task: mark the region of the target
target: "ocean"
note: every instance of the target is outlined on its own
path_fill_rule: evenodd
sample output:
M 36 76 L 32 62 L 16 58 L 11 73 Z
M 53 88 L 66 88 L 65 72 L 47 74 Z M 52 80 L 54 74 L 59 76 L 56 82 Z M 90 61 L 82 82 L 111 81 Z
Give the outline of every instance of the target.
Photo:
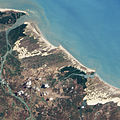
M 19 0 L 12 1 L 14 0 L 0 0 L 0 7 L 3 8 L 12 8 L 14 9 L 25 10 L 29 12 L 31 16 L 29 17 L 28 21 L 33 21 L 38 24 L 39 27 L 45 37 L 49 41 L 53 44 L 57 46 L 61 44 L 64 48 L 68 50 L 71 54 L 83 64 L 88 67 L 96 70 L 96 71 L 103 80 L 112 85 L 116 87 L 120 88 L 120 52 L 119 54 L 120 48 L 120 11 L 120 1 L 118 0 L 111 0 L 107 1 L 103 0 L 74 0 L 76 1 L 70 0 Z

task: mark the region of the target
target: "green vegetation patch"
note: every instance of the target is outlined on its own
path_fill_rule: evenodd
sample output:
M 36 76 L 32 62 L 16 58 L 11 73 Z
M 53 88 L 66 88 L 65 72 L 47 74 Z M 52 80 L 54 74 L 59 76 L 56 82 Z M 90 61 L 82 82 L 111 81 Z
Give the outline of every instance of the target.
M 16 54 L 14 53 L 12 54 L 9 54 L 7 57 L 6 62 L 6 66 L 9 66 L 9 68 L 7 67 L 5 67 L 5 70 L 7 74 L 5 75 L 8 76 L 10 75 L 11 77 L 17 75 L 21 75 L 22 67 L 21 68 L 21 63 L 13 54 Z
M 59 80 L 64 80 L 68 78 L 76 79 L 78 84 L 82 85 L 84 89 L 85 88 L 86 88 L 85 82 L 86 84 L 87 80 L 87 79 L 83 76 L 86 75 L 84 72 L 74 67 L 71 66 L 67 67 L 69 66 L 63 68 L 59 71 L 62 73 L 64 73 L 64 76 L 60 75 L 59 76 Z
M 7 51 L 6 38 L 6 33 L 7 32 L 4 31 L 0 32 L 0 52 L 1 56 L 5 56 L 4 55 Z
M 9 43 L 10 41 L 11 46 L 13 46 L 16 41 L 21 37 L 27 36 L 23 33 L 24 31 L 24 30 L 27 25 L 28 24 L 23 24 L 19 26 L 14 29 L 11 30 L 8 35 Z
M 19 18 L 24 15 L 25 15 L 25 13 L 19 12 L 14 12 L 11 11 L 7 12 L 0 12 L 0 24 L 9 24 L 7 25 L 12 24 L 14 24 L 17 20 Z

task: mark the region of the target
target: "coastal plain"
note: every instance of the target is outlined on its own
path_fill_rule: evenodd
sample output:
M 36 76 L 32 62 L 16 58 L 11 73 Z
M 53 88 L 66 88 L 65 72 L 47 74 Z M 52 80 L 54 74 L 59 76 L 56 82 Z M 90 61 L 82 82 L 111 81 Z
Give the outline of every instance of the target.
M 23 19 L 21 18 L 28 15 L 25 11 L 14 10 L 10 9 L 0 9 L 0 53 L 1 59 L 0 90 L 0 119 L 7 120 L 120 120 L 120 89 L 114 87 L 102 81 L 95 71 L 83 65 L 78 61 L 68 52 L 64 49 L 61 45 L 57 47 L 48 42 L 44 37 L 39 29 L 35 23 L 26 21 L 20 25 L 16 25 L 19 19 Z

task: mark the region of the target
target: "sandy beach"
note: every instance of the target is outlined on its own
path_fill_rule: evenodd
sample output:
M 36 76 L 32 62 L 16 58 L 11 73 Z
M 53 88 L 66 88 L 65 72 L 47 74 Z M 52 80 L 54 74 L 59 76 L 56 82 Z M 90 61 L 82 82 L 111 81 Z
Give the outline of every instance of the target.
M 72 63 L 77 66 L 74 66 L 81 70 L 85 72 L 86 73 L 95 73 L 95 70 L 91 69 L 87 67 L 82 64 L 68 52 L 61 44 L 59 47 L 59 48 L 65 52 L 63 53 L 66 53 L 68 57 L 72 62 Z
M 74 66 L 81 70 L 85 72 L 86 73 L 90 73 L 88 74 L 95 73 L 95 70 L 88 68 L 82 64 L 75 58 L 61 45 L 59 46 L 58 47 L 60 49 L 64 51 L 64 52 L 72 62 L 72 63 L 77 66 Z M 50 43 L 43 35 L 39 28 L 38 29 L 37 25 L 33 24 L 35 26 L 33 27 L 31 26 L 29 22 L 27 22 L 23 23 L 28 25 L 29 29 L 32 29 L 34 32 L 35 33 L 42 38 L 42 39 L 50 48 L 51 46 L 51 50 L 52 49 L 58 48 L 56 46 L 55 48 L 55 46 Z
M 0 11 L 3 12 L 12 11 L 17 12 L 21 12 L 27 14 L 25 15 L 30 15 L 25 11 L 12 9 L 8 9 L 6 8 L 4 9 L 0 8 Z
M 49 46 L 53 49 L 55 48 L 57 48 L 53 45 L 45 38 L 40 30 L 35 23 L 25 22 L 23 23 L 28 25 L 28 29 L 32 29 L 35 34 L 41 38 L 42 38 L 43 41 Z M 32 27 L 32 25 L 33 25 L 33 26 Z

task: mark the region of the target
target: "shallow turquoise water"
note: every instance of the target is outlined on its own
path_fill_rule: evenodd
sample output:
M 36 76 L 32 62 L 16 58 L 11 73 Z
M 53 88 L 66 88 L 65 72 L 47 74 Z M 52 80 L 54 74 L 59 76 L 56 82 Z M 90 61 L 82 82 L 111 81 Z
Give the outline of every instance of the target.
M 120 88 L 120 69 L 119 71 L 120 65 L 120 53 L 119 55 L 120 47 L 120 39 L 119 41 L 120 35 L 120 4 L 119 0 L 111 0 L 107 1 L 103 0 L 74 0 L 76 1 L 70 0 L 36 0 L 36 2 L 32 0 L 26 0 L 26 2 L 24 2 L 24 0 L 19 1 L 7 0 L 4 3 L 4 0 L 0 0 L 0 7 L 14 8 L 19 9 L 27 10 L 31 10 L 31 15 L 33 16 L 29 18 L 32 19 L 38 24 L 46 38 L 51 42 L 56 45 L 62 44 L 66 49 L 82 63 L 91 68 L 96 69 L 97 73 L 107 82 L 115 86 Z

